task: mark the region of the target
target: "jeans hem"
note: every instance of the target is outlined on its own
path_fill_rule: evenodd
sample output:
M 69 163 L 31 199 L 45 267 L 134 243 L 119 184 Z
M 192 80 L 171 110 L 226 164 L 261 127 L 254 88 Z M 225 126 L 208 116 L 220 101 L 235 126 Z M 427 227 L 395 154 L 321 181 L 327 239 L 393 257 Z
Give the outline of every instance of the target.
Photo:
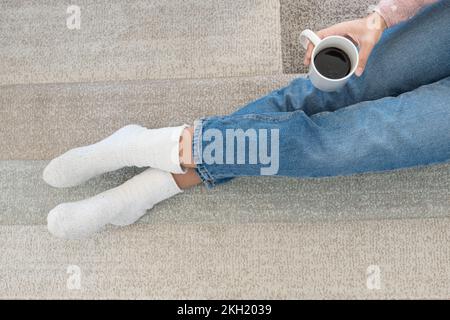
M 196 166 L 196 171 L 198 175 L 202 181 L 205 186 L 209 189 L 213 188 L 215 185 L 215 180 L 210 173 L 206 167 L 202 160 L 202 141 L 203 123 L 206 118 L 201 118 L 194 121 L 194 133 L 192 145 L 193 151 L 193 159 Z

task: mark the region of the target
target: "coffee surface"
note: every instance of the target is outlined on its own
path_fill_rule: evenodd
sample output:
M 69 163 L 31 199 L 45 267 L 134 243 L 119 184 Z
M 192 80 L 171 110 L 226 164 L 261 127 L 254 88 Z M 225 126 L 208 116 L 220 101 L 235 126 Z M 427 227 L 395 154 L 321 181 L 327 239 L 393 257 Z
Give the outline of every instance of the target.
M 351 64 L 350 60 L 348 56 L 343 50 L 337 48 L 331 47 L 322 50 L 316 55 L 314 59 L 314 63 L 318 72 L 322 75 L 328 78 L 333 79 L 338 79 L 343 78 L 349 74 L 351 70 Z

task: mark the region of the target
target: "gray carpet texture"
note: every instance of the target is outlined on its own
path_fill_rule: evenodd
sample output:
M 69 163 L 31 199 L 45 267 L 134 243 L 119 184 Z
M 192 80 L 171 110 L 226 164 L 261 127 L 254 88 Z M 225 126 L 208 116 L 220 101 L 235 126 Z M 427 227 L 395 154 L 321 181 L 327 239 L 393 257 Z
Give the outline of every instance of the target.
M 173 225 L 168 224 L 150 225 L 137 225 L 100 234 L 88 240 L 78 241 L 66 241 L 52 238 L 43 226 L 0 226 L 0 298 L 34 297 L 66 299 L 110 298 L 209 299 L 301 299 L 323 299 L 440 298 L 449 297 L 450 271 L 449 263 L 450 253 L 450 236 L 450 219 L 421 219 L 360 222 L 289 224 L 249 224 L 227 225 L 205 224 Z
M 41 180 L 42 171 L 49 160 L 70 148 L 95 142 L 127 124 L 135 123 L 150 127 L 159 127 L 189 123 L 201 116 L 226 114 L 261 96 L 286 85 L 302 72 L 302 53 L 297 37 L 305 27 L 317 30 L 331 24 L 363 15 L 370 3 L 366 1 L 258 0 L 186 0 L 80 0 L 81 26 L 80 30 L 69 30 L 66 25 L 68 3 L 55 0 L 41 1 L 0 0 L 0 298 L 45 299 L 95 298 L 227 299 L 317 299 L 450 298 L 450 163 L 388 172 L 319 179 L 241 178 L 212 190 L 199 186 L 157 205 L 135 225 L 123 228 L 109 226 L 102 232 L 84 240 L 66 241 L 51 236 L 45 226 L 47 212 L 61 202 L 81 200 L 118 185 L 144 169 L 127 168 L 96 178 L 81 186 L 68 189 L 53 189 Z
M 107 81 L 114 80 L 216 77 L 221 76 L 243 76 L 280 73 L 281 69 L 281 51 L 279 9 L 279 0 L 242 0 L 238 1 L 196 0 L 164 0 L 140 1 L 108 0 L 80 0 L 75 2 L 80 9 L 80 29 L 69 30 L 65 21 L 71 16 L 66 11 L 70 3 L 55 0 L 43 1 L 27 1 L 1 0 L 0 8 L 0 84 Z
M 139 223 L 159 224 L 170 223 L 213 223 L 218 224 L 263 223 L 293 223 L 326 221 L 445 217 L 449 215 L 450 165 L 446 164 L 374 174 L 363 174 L 352 176 L 315 179 L 294 179 L 271 177 L 241 178 L 212 190 L 197 187 L 157 205 L 142 218 Z M 85 185 L 67 189 L 55 189 L 45 184 L 41 177 L 47 161 L 0 161 L 0 180 L 4 181 L 0 186 L 1 225 L 26 225 L 45 224 L 48 211 L 60 203 L 81 200 L 116 186 L 124 182 L 142 169 L 131 168 L 104 175 L 90 181 Z
M 131 81 L 100 83 L 91 83 L 20 85 L 3 86 L 0 96 L 0 131 L 2 138 L 0 142 L 0 159 L 50 159 L 71 148 L 96 142 L 125 125 L 134 123 L 153 128 L 190 123 L 201 116 L 227 114 L 255 99 L 287 84 L 295 75 L 281 75 L 269 77 L 240 77 L 209 79 L 163 80 Z
M 282 50 L 283 60 L 283 69 L 285 73 L 302 73 L 307 72 L 307 68 L 303 64 L 303 60 L 305 52 L 299 41 L 300 33 L 305 29 L 309 29 L 317 31 L 341 22 L 364 17 L 367 13 L 370 7 L 377 4 L 378 0 L 323 0 L 319 1 L 315 0 L 280 0 L 281 4 L 281 11 L 280 15 L 281 23 Z

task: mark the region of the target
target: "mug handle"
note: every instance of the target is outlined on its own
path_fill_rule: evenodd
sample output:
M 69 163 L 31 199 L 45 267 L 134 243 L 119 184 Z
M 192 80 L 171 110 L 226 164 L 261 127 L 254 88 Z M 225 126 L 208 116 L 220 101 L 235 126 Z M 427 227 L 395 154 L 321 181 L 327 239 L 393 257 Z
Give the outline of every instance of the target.
M 307 49 L 308 45 L 308 41 L 309 41 L 315 46 L 317 46 L 321 40 L 319 36 L 312 31 L 312 30 L 307 29 L 303 31 L 302 32 L 300 36 L 300 42 L 304 48 L 305 49 Z

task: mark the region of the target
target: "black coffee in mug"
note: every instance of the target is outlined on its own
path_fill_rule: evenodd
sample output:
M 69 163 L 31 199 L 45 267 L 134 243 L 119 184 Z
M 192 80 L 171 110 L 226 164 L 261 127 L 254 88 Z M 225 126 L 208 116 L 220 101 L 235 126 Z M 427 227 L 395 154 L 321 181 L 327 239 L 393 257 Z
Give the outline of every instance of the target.
M 350 73 L 351 69 L 351 63 L 350 59 L 346 53 L 342 50 L 334 47 L 330 47 L 324 49 L 317 53 L 314 59 L 314 64 L 318 72 L 322 75 L 328 78 L 333 79 L 340 79 L 346 77 Z

